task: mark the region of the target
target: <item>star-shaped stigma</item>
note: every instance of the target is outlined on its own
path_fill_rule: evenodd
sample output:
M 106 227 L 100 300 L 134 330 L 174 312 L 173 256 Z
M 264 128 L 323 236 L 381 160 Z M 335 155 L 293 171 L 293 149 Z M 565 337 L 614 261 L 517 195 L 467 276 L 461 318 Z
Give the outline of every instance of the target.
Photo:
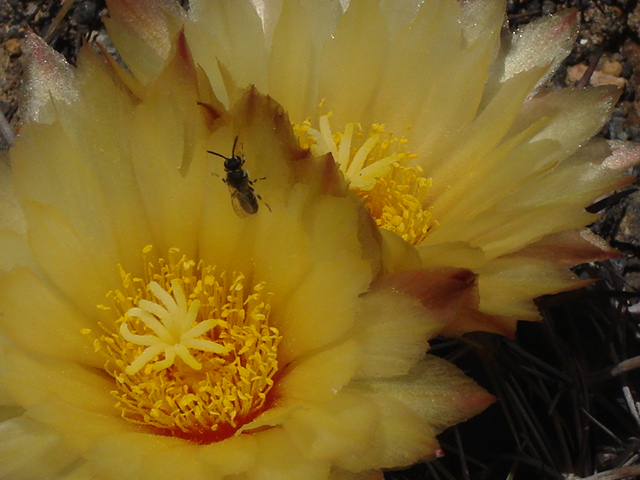
M 130 343 L 147 347 L 124 371 L 129 375 L 134 375 L 160 354 L 164 354 L 164 359 L 157 361 L 153 364 L 153 369 L 157 371 L 171 367 L 175 363 L 176 356 L 182 359 L 184 363 L 195 370 L 200 370 L 203 365 L 190 353 L 189 348 L 216 354 L 225 354 L 229 352 L 225 346 L 210 340 L 198 338 L 218 325 L 218 321 L 214 319 L 207 319 L 194 325 L 201 305 L 200 300 L 194 300 L 188 305 L 183 288 L 178 280 L 172 280 L 171 284 L 173 296 L 153 280 L 147 287 L 160 303 L 142 299 L 138 301 L 138 306 L 127 310 L 125 317 L 137 317 L 156 335 L 139 335 L 131 332 L 126 321 L 120 325 L 119 331 L 123 338 Z

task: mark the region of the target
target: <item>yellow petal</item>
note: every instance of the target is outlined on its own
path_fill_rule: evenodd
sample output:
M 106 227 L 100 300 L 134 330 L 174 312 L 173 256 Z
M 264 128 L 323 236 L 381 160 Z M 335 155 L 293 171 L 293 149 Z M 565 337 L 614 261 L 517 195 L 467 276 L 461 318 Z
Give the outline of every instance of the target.
M 142 478 L 152 478 L 156 480 L 174 480 L 178 478 L 193 480 L 217 480 L 223 478 L 221 473 L 210 470 L 199 455 L 203 447 L 188 444 L 181 446 L 175 446 L 165 449 L 159 449 L 152 452 L 148 453 L 142 458 L 140 470 Z
M 320 84 L 318 98 L 331 98 L 333 103 L 341 105 L 340 111 L 335 112 L 335 121 L 340 126 L 346 125 L 354 118 L 361 118 L 370 99 L 375 97 L 376 83 L 368 80 L 382 75 L 388 53 L 386 37 L 388 28 L 375 8 L 366 0 L 355 0 L 350 2 L 349 8 L 345 13 L 331 36 L 326 41 L 319 62 Z M 344 88 L 345 84 L 358 85 L 358 88 Z
M 0 421 L 3 422 L 20 416 L 24 413 L 24 409 L 16 405 L 9 392 L 3 387 L 0 391 Z
M 12 185 L 10 163 L 8 158 L 4 157 L 0 157 L 0 229 L 5 230 L 10 230 L 14 232 L 24 234 L 26 231 L 26 225 L 23 212 L 20 207 Z
M 53 396 L 29 407 L 26 413 L 27 416 L 53 429 L 62 437 L 65 442 L 86 458 L 86 453 L 95 446 L 96 440 L 108 438 L 111 434 L 130 432 L 140 429 L 124 421 L 116 415 L 107 415 L 84 409 L 64 402 Z
M 363 363 L 358 372 L 358 377 L 382 377 L 405 374 L 424 354 L 428 347 L 427 340 L 441 329 L 444 319 L 432 316 L 430 312 L 424 308 L 416 298 L 410 297 L 390 288 L 383 288 L 364 295 L 358 312 L 354 336 L 363 347 Z
M 147 98 L 135 109 L 131 137 L 131 155 L 137 181 L 142 196 L 143 204 L 151 225 L 154 238 L 152 243 L 163 251 L 173 247 L 180 248 L 183 253 L 189 256 L 195 255 L 203 205 L 204 192 L 211 173 L 205 145 L 206 120 L 205 113 L 198 104 L 198 75 L 192 59 L 183 39 L 179 37 L 174 55 L 166 68 L 150 87 Z M 178 81 L 183 89 L 182 95 L 176 96 L 170 89 Z
M 382 260 L 384 264 L 389 271 L 400 271 L 420 268 L 422 265 L 419 252 L 415 247 L 407 242 L 401 237 L 395 233 L 385 229 L 381 229 L 380 232 L 383 240 L 382 245 Z
M 255 437 L 251 435 L 240 435 L 209 445 L 203 446 L 200 450 L 199 455 L 207 465 L 207 471 L 214 475 L 221 475 L 223 476 L 239 474 L 250 469 L 256 460 L 257 452 L 257 441 Z
M 7 479 L 24 479 L 57 478 L 59 474 L 77 460 L 77 452 L 65 445 L 59 435 L 53 430 L 26 417 L 20 417 L 0 423 L 0 478 Z
M 25 268 L 18 268 L 0 277 L 0 302 L 3 306 L 3 313 L 0 317 L 0 325 L 5 333 L 20 346 L 36 354 L 76 361 L 86 365 L 101 367 L 104 361 L 94 351 L 90 340 L 79 333 L 83 328 L 98 327 L 95 323 L 90 321 L 68 302 L 57 295 L 49 288 L 31 271 Z
M 472 246 L 466 242 L 455 242 L 437 243 L 433 245 L 421 245 L 417 247 L 423 266 L 427 268 L 432 267 L 448 267 L 467 268 L 474 270 L 483 265 L 486 261 L 484 253 L 481 248 Z
M 447 155 L 446 161 L 434 162 L 435 159 L 418 160 L 423 168 L 429 168 L 429 175 L 437 180 L 431 185 L 430 194 L 435 198 L 431 204 L 433 213 L 442 224 L 450 209 L 454 207 L 457 201 L 462 198 L 467 202 L 473 186 L 482 181 L 487 172 L 491 171 L 507 152 L 500 155 L 491 155 L 492 151 L 500 144 L 520 110 L 520 106 L 533 86 L 543 73 L 541 68 L 527 71 L 505 83 L 495 96 L 476 118 L 459 143 Z
M 223 0 L 203 0 L 190 2 L 189 16 L 196 21 L 185 23 L 185 34 L 196 58 L 210 79 L 214 90 L 220 97 L 222 102 L 229 106 L 230 99 L 224 96 L 225 88 L 218 66 L 218 62 L 228 67 L 233 74 L 234 80 L 243 88 L 248 85 L 254 85 L 262 91 L 266 91 L 267 55 L 261 21 L 250 1 L 244 0 L 230 2 Z
M 546 159 L 547 163 L 554 160 L 558 161 L 575 152 L 587 139 L 597 133 L 612 111 L 621 92 L 616 87 L 606 86 L 587 89 L 568 88 L 555 92 L 545 92 L 524 104 L 519 117 L 514 124 L 512 132 L 523 130 L 543 116 L 550 116 L 551 120 L 540 133 L 535 136 L 532 141 L 551 139 L 560 142 L 562 148 L 552 159 Z
M 428 355 L 425 359 L 415 365 L 409 375 L 392 379 L 381 379 L 362 382 L 381 395 L 394 398 L 419 414 L 421 418 L 426 419 L 433 430 L 434 434 L 438 434 L 446 428 L 452 425 L 468 419 L 482 411 L 494 402 L 495 398 L 462 373 L 457 367 L 435 356 Z
M 293 402 L 288 405 L 282 401 L 276 400 L 276 405 L 259 414 L 254 420 L 246 424 L 235 433 L 239 434 L 247 432 L 258 432 L 266 427 L 271 427 L 283 425 L 290 418 L 292 413 L 297 410 L 304 407 L 297 405 Z
M 408 25 L 404 19 L 395 28 L 392 23 L 388 28 L 393 31 L 386 40 L 389 44 L 389 54 L 376 82 L 368 82 L 376 85 L 376 93 L 366 102 L 372 102 L 367 118 L 353 116 L 345 121 L 352 122 L 356 117 L 364 124 L 369 118 L 371 122 L 383 122 L 388 126 L 390 131 L 399 134 L 410 125 L 414 125 L 416 119 L 422 114 L 425 107 L 424 100 L 434 94 L 439 85 L 438 78 L 446 78 L 449 72 L 442 72 L 443 65 L 451 65 L 450 59 L 461 57 L 463 43 L 462 32 L 456 18 L 460 11 L 460 5 L 455 2 L 424 2 L 416 7 L 417 13 Z M 389 2 L 389 9 L 395 12 L 390 15 L 397 15 L 398 2 Z M 380 41 L 384 40 L 385 30 L 379 31 Z M 384 20 L 392 21 L 385 15 Z
M 151 478 L 148 469 L 155 470 L 148 462 L 164 453 L 171 455 L 172 450 L 182 451 L 190 443 L 179 439 L 146 433 L 128 433 L 116 433 L 109 435 L 101 435 L 93 440 L 90 450 L 84 456 L 90 460 L 98 478 L 108 480 L 137 480 L 141 478 Z M 180 468 L 178 465 L 173 468 Z
M 360 388 L 352 387 L 344 391 L 360 395 L 375 405 L 378 410 L 378 423 L 375 433 L 370 439 L 367 449 L 346 455 L 337 459 L 335 463 L 338 467 L 355 472 L 376 468 L 391 468 L 407 466 L 431 456 L 439 447 L 432 429 L 427 421 L 414 411 L 401 402 L 390 396 L 379 395 Z
M 503 25 L 503 18 L 506 5 L 506 0 L 477 0 L 472 2 L 464 2 L 462 5 L 462 15 L 461 20 L 463 27 L 463 33 L 468 44 L 472 43 L 489 32 L 499 33 Z
M 256 241 L 261 247 L 256 249 L 254 255 L 257 273 L 276 291 L 280 294 L 278 298 L 273 298 L 273 305 L 277 306 L 283 304 L 289 296 L 298 286 L 307 273 L 312 263 L 312 252 L 307 243 L 308 234 L 303 224 L 299 220 L 306 215 L 305 204 L 310 201 L 309 194 L 309 189 L 301 185 L 296 185 L 290 193 L 286 207 L 269 215 L 277 216 L 277 228 L 274 226 L 276 222 L 263 220 L 257 228 Z M 262 265 L 270 265 L 270 268 L 262 268 Z M 237 254 L 241 255 L 243 251 L 239 250 Z
M 77 235 L 82 238 L 82 243 L 90 250 L 95 262 L 103 263 L 105 267 L 112 268 L 118 257 L 112 228 L 109 221 L 96 221 L 96 219 L 110 219 L 110 214 L 108 204 L 102 193 L 99 181 L 86 158 L 74 148 L 70 138 L 63 132 L 60 124 L 51 125 L 29 124 L 24 130 L 23 140 L 12 151 L 12 160 L 16 193 L 23 202 L 27 201 L 36 202 L 56 208 L 68 221 Z
M 141 196 L 133 170 L 129 142 L 113 140 L 128 135 L 132 128 L 130 112 L 134 107 L 135 96 L 119 81 L 109 65 L 88 45 L 80 54 L 76 72 L 83 101 L 61 108 L 60 123 L 75 153 L 80 151 L 84 165 L 73 173 L 89 169 L 92 176 L 91 187 L 95 195 L 104 199 L 120 262 L 128 266 L 138 264 L 140 250 L 151 242 L 151 231 L 148 219 L 141 206 Z M 60 154 L 57 161 L 66 162 L 75 158 Z M 49 184 L 48 188 L 63 187 Z M 49 175 L 45 178 L 50 182 L 53 177 Z M 74 183 L 62 178 L 67 184 Z M 77 165 L 70 165 L 74 170 Z
M 283 429 L 276 427 L 256 434 L 258 453 L 255 465 L 248 473 L 248 477 L 254 480 L 289 480 L 294 479 L 317 480 L 326 480 L 330 468 L 328 462 L 304 458 L 294 445 Z
M 465 134 L 476 115 L 480 104 L 487 70 L 492 57 L 492 40 L 489 36 L 479 40 L 467 48 L 461 49 L 459 55 L 452 57 L 439 68 L 438 73 L 431 78 L 429 92 L 415 102 L 416 114 L 409 137 L 413 151 L 418 152 L 423 158 L 445 163 L 450 152 Z
M 313 459 L 332 460 L 336 458 L 348 457 L 354 454 L 362 454 L 370 447 L 370 443 L 378 428 L 378 411 L 375 404 L 360 396 L 342 392 L 326 404 L 309 406 L 296 410 L 282 426 L 289 435 L 298 448 L 307 456 Z
M 274 225 L 276 230 L 291 225 L 293 229 L 300 229 L 296 216 L 309 200 L 310 190 L 302 187 L 292 191 L 292 160 L 307 156 L 294 142 L 290 124 L 282 108 L 271 99 L 257 93 L 256 89 L 249 89 L 233 108 L 233 115 L 229 115 L 220 120 L 221 124 L 211 137 L 208 149 L 227 156 L 231 154 L 231 150 L 237 135 L 239 147 L 244 151 L 245 167 L 252 179 L 266 177 L 257 182 L 254 188 L 255 194 L 262 197 L 258 202 L 260 214 L 240 219 L 232 207 L 231 192 L 223 181 L 225 173 L 222 159 L 208 155 L 211 175 L 208 175 L 200 240 L 200 254 L 212 264 L 217 264 L 225 270 L 229 262 L 234 262 L 230 269 L 249 271 L 253 268 L 252 256 L 261 254 L 259 248 L 254 254 L 254 245 L 264 245 L 267 252 L 272 252 L 276 246 L 268 240 L 274 236 Z M 292 244 L 292 252 L 299 252 L 301 264 L 290 267 L 301 270 L 307 269 L 304 259 L 306 254 L 293 244 L 301 241 L 297 234 L 287 241 Z M 288 207 L 281 218 L 277 214 L 285 201 Z M 292 278 L 277 280 L 291 283 L 299 281 L 295 274 Z M 287 262 L 281 267 L 288 269 L 292 262 Z M 219 252 L 226 252 L 223 258 L 219 258 Z
M 28 241 L 32 251 L 41 268 L 59 289 L 86 315 L 91 318 L 96 316 L 96 306 L 104 303 L 105 293 L 117 284 L 117 271 L 113 264 L 103 263 L 103 252 L 88 248 L 85 243 L 87 239 L 80 237 L 69 221 L 56 208 L 34 202 L 26 202 L 23 206 L 30 225 Z
M 290 365 L 284 373 L 283 377 L 277 384 L 276 396 L 282 397 L 284 403 L 313 402 L 327 402 L 337 394 L 352 378 L 360 364 L 360 349 L 358 343 L 354 341 L 348 341 L 340 345 L 323 351 L 308 358 L 300 359 L 299 363 Z
M 274 325 L 278 327 L 283 337 L 279 350 L 279 355 L 285 363 L 313 350 L 324 346 L 340 338 L 353 326 L 358 305 L 357 296 L 366 290 L 365 281 L 368 272 L 363 273 L 355 268 L 351 269 L 351 277 L 348 269 L 344 269 L 345 263 L 352 265 L 360 260 L 348 257 L 344 259 L 338 258 L 324 261 L 317 260 L 296 290 L 291 294 L 282 308 L 272 312 Z M 348 277 L 350 282 L 344 283 Z
M 318 49 L 312 38 L 313 19 L 308 17 L 300 1 L 283 1 L 282 9 L 274 35 L 269 62 L 269 82 L 271 86 L 271 95 L 278 100 L 290 99 L 288 113 L 293 122 L 302 122 L 309 113 L 316 109 L 317 87 L 312 81 L 318 74 L 318 66 L 317 61 Z M 292 37 L 297 40 L 291 42 Z
M 561 291 L 576 288 L 580 286 L 575 275 L 565 268 L 551 263 L 538 260 L 521 258 L 503 258 L 493 260 L 480 270 L 479 285 L 481 299 L 480 310 L 492 314 L 530 320 L 538 320 L 540 316 L 536 307 L 531 299 L 544 294 L 557 293 Z
M 0 251 L 5 252 L 7 256 L 3 256 L 0 260 L 0 272 L 7 272 L 16 267 L 25 266 L 34 271 L 38 271 L 37 263 L 33 257 L 32 253 L 29 249 L 25 234 L 21 234 L 11 230 L 0 230 Z
M 524 248 L 513 255 L 541 259 L 567 268 L 588 262 L 609 260 L 620 257 L 621 253 L 609 246 L 606 240 L 596 235 L 587 228 L 578 230 L 571 230 L 547 236 L 539 241 Z
M 116 418 L 117 412 L 113 407 L 113 401 L 109 392 L 112 387 L 111 383 L 96 371 L 71 362 L 55 359 L 36 359 L 16 348 L 5 347 L 2 356 L 3 367 L 0 376 L 13 398 L 22 406 L 31 406 L 55 397 L 68 403 L 71 408 L 85 409 Z
M 95 477 L 93 473 L 89 464 L 85 462 L 72 468 L 67 470 L 60 476 L 60 480 L 95 480 Z
M 108 4 L 110 17 L 105 19 L 105 25 L 111 38 L 128 67 L 142 82 L 146 83 L 159 73 L 167 57 L 173 38 L 179 27 L 183 13 L 178 4 L 169 0 L 138 0 L 134 1 L 126 0 L 108 0 Z

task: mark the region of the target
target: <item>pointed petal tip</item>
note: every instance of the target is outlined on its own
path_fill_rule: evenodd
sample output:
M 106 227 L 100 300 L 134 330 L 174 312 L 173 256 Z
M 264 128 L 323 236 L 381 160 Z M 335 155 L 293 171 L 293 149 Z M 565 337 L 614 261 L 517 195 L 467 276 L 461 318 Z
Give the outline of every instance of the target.
M 320 182 L 322 193 L 334 196 L 340 196 L 345 195 L 348 191 L 348 187 L 345 180 L 337 166 L 331 154 L 330 153 L 320 157 L 318 157 L 313 159 L 315 174 L 321 179 Z M 310 153 L 306 151 L 307 155 L 298 157 L 301 160 L 310 157 Z
M 193 56 L 189 47 L 185 36 L 184 29 L 180 29 L 175 41 L 176 56 L 182 59 L 186 63 L 190 64 L 194 64 Z
M 574 8 L 570 8 L 549 16 L 545 19 L 539 20 L 542 22 L 548 22 L 551 28 L 546 33 L 549 41 L 556 41 L 568 38 L 568 36 L 573 38 L 578 32 L 579 9 Z
M 239 132 L 245 128 L 250 128 L 252 124 L 260 123 L 266 121 L 271 127 L 280 149 L 284 151 L 288 159 L 293 162 L 311 158 L 309 151 L 300 147 L 294 135 L 288 115 L 282 106 L 270 96 L 260 93 L 254 85 L 250 85 L 244 92 L 234 108 L 238 113 L 235 118 L 239 119 L 233 129 Z M 320 161 L 321 169 L 326 167 L 328 163 Z
M 557 14 L 538 19 L 519 28 L 512 36 L 513 45 L 505 60 L 505 70 L 502 76 L 502 82 L 522 72 L 538 67 L 543 67 L 548 70 L 540 79 L 532 91 L 531 96 L 539 90 L 555 72 L 563 59 L 567 57 L 571 51 L 575 39 L 578 33 L 578 12 L 574 9 L 569 9 Z
M 577 25 L 578 21 L 579 11 L 577 8 L 570 8 L 556 14 L 559 19 L 562 19 L 558 28 L 561 31 L 565 31 L 573 28 Z
M 51 121 L 50 115 L 47 111 L 52 99 L 66 103 L 71 103 L 77 99 L 78 95 L 74 70 L 62 55 L 54 50 L 39 36 L 31 30 L 27 30 L 23 46 L 26 62 L 26 80 L 23 84 L 21 92 L 21 117 L 25 120 L 35 120 L 43 122 Z
M 585 228 L 584 229 L 564 231 L 549 235 L 517 252 L 509 256 L 535 258 L 568 268 L 573 266 L 590 262 L 607 260 L 621 257 L 621 253 L 612 247 L 602 238 Z
M 604 160 L 603 165 L 604 167 L 614 169 L 612 170 L 624 171 L 629 169 L 636 165 L 640 164 L 640 145 L 631 142 L 615 141 L 609 141 L 609 146 L 611 149 L 611 155 Z
M 612 103 L 612 106 L 616 104 L 623 92 L 623 88 L 616 85 L 605 85 L 598 87 L 593 87 L 602 89 L 602 95 L 601 97 L 602 101 L 608 101 Z
M 109 15 L 104 22 L 111 39 L 115 45 L 128 67 L 141 82 L 146 83 L 154 78 L 162 68 L 171 50 L 173 38 L 182 25 L 185 13 L 179 3 L 174 0 L 107 0 L 107 4 Z
M 169 61 L 161 77 L 169 71 L 172 78 L 177 78 L 182 84 L 186 83 L 190 87 L 198 91 L 198 80 L 196 63 L 182 28 L 178 33 L 173 43 Z

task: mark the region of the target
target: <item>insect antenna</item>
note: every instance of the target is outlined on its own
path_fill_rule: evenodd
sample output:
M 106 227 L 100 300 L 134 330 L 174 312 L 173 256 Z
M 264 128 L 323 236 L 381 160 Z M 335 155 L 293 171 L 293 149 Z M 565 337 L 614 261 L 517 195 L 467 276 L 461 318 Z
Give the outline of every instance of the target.
M 235 150 L 237 143 L 238 139 L 237 135 L 234 140 L 233 146 L 232 149 L 232 153 L 231 157 L 227 157 L 217 152 L 208 150 L 206 152 L 217 156 L 226 160 L 230 160 L 234 158 L 235 154 Z
M 207 150 L 209 151 L 206 152 L 217 156 L 222 158 L 226 160 L 230 160 L 230 158 L 223 155 L 217 152 Z

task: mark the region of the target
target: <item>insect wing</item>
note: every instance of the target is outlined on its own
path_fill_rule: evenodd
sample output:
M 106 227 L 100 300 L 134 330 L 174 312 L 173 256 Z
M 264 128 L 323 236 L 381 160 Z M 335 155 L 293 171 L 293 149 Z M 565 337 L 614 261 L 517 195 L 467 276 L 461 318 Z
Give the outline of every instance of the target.
M 258 209 L 258 204 L 257 199 L 251 190 L 241 191 L 230 186 L 229 189 L 231 196 L 231 204 L 236 214 L 240 217 L 246 217 L 249 215 L 257 213 Z

